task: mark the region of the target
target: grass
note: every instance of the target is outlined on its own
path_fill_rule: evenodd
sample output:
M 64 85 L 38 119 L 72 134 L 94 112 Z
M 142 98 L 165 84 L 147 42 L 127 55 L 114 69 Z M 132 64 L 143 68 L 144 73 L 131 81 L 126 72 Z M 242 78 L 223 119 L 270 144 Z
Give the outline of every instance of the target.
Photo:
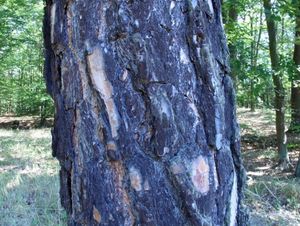
M 288 139 L 289 153 L 293 168 L 287 171 L 280 171 L 276 166 L 278 159 L 278 155 L 276 147 L 276 141 L 274 121 L 274 112 L 263 109 L 259 109 L 254 113 L 249 111 L 249 109 L 239 109 L 238 116 L 240 124 L 242 139 L 242 153 L 244 160 L 244 164 L 247 171 L 247 175 L 246 204 L 250 212 L 251 226 L 267 226 L 271 225 L 286 226 L 296 226 L 300 225 L 300 179 L 294 178 L 294 171 L 299 155 L 299 139 Z
M 258 221 L 258 223 L 252 223 L 252 226 L 268 225 L 293 226 L 300 225 L 300 218 L 299 220 L 300 212 L 300 180 L 293 178 L 280 178 L 266 177 L 267 176 L 255 180 L 248 184 L 248 188 L 246 190 L 246 204 L 250 210 L 252 222 Z
M 45 226 L 56 225 L 54 226 L 66 225 L 66 215 L 59 202 L 59 182 L 58 173 L 59 167 L 58 163 L 51 155 L 51 138 L 49 129 L 37 129 L 33 130 L 20 131 L 14 130 L 0 130 L 0 226 L 30 226 L 37 225 Z
M 292 179 L 283 178 L 285 179 L 271 178 L 264 178 L 264 180 L 257 180 L 252 183 L 248 186 L 248 190 L 246 191 L 248 200 L 249 203 L 254 204 L 258 201 L 267 203 L 268 206 L 277 210 L 283 207 L 289 210 L 294 210 L 300 212 L 300 189 L 299 182 L 296 178 Z
M 56 225 L 54 226 L 66 225 L 66 215 L 59 202 L 59 182 L 58 173 L 59 167 L 58 163 L 51 155 L 51 139 L 49 129 L 36 129 L 19 131 L 17 130 L 0 130 L 0 226 L 31 226 L 35 225 L 44 226 Z M 293 172 L 279 172 L 273 168 L 277 161 L 277 154 L 275 140 L 274 112 L 263 110 L 258 110 L 254 113 L 246 109 L 241 109 L 238 114 L 241 127 L 242 137 L 242 147 L 245 166 L 248 172 L 248 176 L 246 194 L 246 203 L 249 209 L 251 218 L 251 226 L 258 226 L 281 225 L 286 226 L 290 225 L 295 226 L 300 225 L 300 180 L 293 177 Z M 291 160 L 295 163 L 299 155 L 299 143 L 296 138 L 294 142 L 289 144 Z

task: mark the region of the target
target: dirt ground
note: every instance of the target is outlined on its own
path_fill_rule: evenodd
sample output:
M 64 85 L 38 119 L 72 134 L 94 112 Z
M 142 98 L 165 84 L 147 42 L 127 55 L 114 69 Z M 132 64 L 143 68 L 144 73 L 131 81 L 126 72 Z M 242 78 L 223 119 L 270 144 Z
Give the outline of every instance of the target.
M 246 202 L 250 212 L 251 226 L 265 226 L 269 225 L 274 226 L 287 226 L 285 225 L 300 226 L 300 180 L 294 177 L 294 172 L 300 153 L 300 139 L 299 134 L 295 135 L 289 134 L 288 139 L 289 156 L 292 166 L 289 170 L 281 171 L 277 166 L 276 136 L 275 132 L 274 113 L 268 110 L 257 110 L 254 112 L 250 112 L 249 109 L 238 109 L 238 119 L 240 124 L 242 145 L 242 151 L 245 167 L 247 171 L 247 179 Z
M 3 129 L 28 129 L 46 127 L 51 127 L 53 124 L 53 119 L 51 118 L 44 119 L 46 120 L 42 122 L 41 121 L 40 117 L 36 116 L 25 116 L 17 117 L 9 115 L 5 115 L 7 116 L 1 116 L 0 119 L 0 128 Z

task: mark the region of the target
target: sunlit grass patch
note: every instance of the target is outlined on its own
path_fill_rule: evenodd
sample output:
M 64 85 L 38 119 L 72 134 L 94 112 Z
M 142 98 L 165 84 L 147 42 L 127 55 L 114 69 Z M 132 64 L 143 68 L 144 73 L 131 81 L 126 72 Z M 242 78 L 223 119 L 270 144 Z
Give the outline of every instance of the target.
M 300 181 L 296 179 L 290 179 L 262 178 L 264 179 L 257 180 L 253 183 L 248 186 L 248 195 L 249 201 L 253 202 L 260 201 L 268 202 L 272 207 L 277 208 L 281 208 L 283 205 L 285 208 L 294 209 L 300 211 Z M 259 199 L 256 198 L 259 197 Z
M 255 150 L 243 153 L 243 156 L 249 158 L 261 160 L 259 159 L 266 159 L 274 161 L 276 161 L 278 156 L 277 151 L 272 148 L 267 148 L 265 149 L 260 150 Z
M 298 140 L 293 137 L 289 133 L 288 142 L 289 156 L 293 167 L 286 171 L 282 171 L 277 167 L 278 163 L 278 154 L 276 146 L 276 138 L 275 115 L 274 110 L 262 109 L 257 109 L 254 113 L 247 109 L 238 109 L 238 113 L 242 138 L 242 154 L 244 161 L 244 165 L 247 171 L 247 185 L 245 202 L 249 210 L 250 216 L 250 226 L 276 225 L 293 226 L 300 225 L 300 180 L 294 177 L 294 168 L 299 157 Z
M 66 217 L 59 200 L 59 183 L 58 172 L 59 168 L 58 163 L 51 155 L 51 142 L 50 131 L 47 129 L 39 129 L 37 130 L 16 131 L 12 130 L 0 130 L 0 225 L 7 225 L 11 226 L 16 225 L 24 226 L 31 225 L 66 225 Z
M 300 225 L 299 212 L 300 214 L 300 180 L 293 178 L 283 178 L 279 179 L 277 178 L 263 177 L 256 180 L 250 184 L 246 190 L 246 201 L 248 206 L 253 213 L 258 212 L 263 212 L 266 214 L 266 218 L 272 222 L 276 222 L 280 225 Z

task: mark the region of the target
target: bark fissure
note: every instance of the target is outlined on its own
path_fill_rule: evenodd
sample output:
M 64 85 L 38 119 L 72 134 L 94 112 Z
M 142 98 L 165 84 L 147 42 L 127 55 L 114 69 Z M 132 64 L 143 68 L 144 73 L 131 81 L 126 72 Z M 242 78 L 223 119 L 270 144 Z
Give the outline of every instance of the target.
M 61 198 L 68 213 L 70 225 L 245 225 L 246 220 L 240 221 L 243 210 L 242 206 L 244 175 L 240 157 L 239 140 L 235 114 L 234 101 L 231 95 L 225 94 L 233 89 L 231 83 L 225 81 L 229 70 L 227 59 L 228 54 L 221 22 L 219 1 L 138 1 L 82 1 L 49 1 L 47 3 L 46 26 L 51 32 L 45 31 L 45 46 L 48 54 L 46 60 L 49 70 L 45 75 L 56 105 L 55 126 L 53 132 L 53 149 L 62 166 L 61 175 Z M 51 8 L 55 3 L 55 18 L 49 21 Z M 240 193 L 235 197 L 234 176 L 236 172 L 236 190 Z M 58 65 L 62 69 L 58 73 Z

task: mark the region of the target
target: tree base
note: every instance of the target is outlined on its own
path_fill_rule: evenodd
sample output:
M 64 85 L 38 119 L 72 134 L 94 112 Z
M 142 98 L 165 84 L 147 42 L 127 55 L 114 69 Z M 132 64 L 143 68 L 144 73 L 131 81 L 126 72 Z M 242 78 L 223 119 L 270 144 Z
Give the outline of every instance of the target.
M 275 169 L 281 172 L 288 172 L 293 170 L 293 166 L 288 159 L 284 160 L 280 160 L 278 164 L 274 167 Z

